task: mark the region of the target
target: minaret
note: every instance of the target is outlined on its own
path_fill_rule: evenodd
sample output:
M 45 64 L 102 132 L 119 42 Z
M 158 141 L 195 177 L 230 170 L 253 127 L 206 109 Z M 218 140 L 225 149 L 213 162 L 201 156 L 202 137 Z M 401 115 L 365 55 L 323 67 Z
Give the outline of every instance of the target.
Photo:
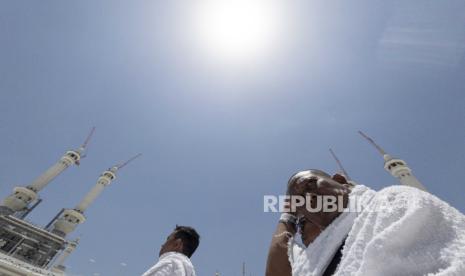
M 38 193 L 56 177 L 73 164 L 79 165 L 80 160 L 83 156 L 82 155 L 86 148 L 95 130 L 94 126 L 82 146 L 75 150 L 69 150 L 61 157 L 59 161 L 34 180 L 31 184 L 26 187 L 15 187 L 13 194 L 4 199 L 4 200 L 0 207 L 0 214 L 13 214 L 17 212 L 24 211 L 28 209 L 30 203 L 37 199 L 38 199 Z
M 77 238 L 77 239 L 73 241 L 69 241 L 67 245 L 61 254 L 57 257 L 51 270 L 54 272 L 62 273 L 64 272 L 66 268 L 65 269 L 64 263 L 69 256 L 76 248 L 79 243 L 79 238 Z
M 142 154 L 138 154 L 124 163 L 115 166 L 103 172 L 98 179 L 95 185 L 74 209 L 65 209 L 62 213 L 57 219 L 54 223 L 52 227 L 52 232 L 63 237 L 64 237 L 75 229 L 77 225 L 82 223 L 87 219 L 84 215 L 85 210 L 90 206 L 101 193 L 106 186 L 110 185 L 112 181 L 116 178 L 116 172 L 125 166 L 130 162 L 140 156 Z
M 400 159 L 392 157 L 388 154 L 378 145 L 374 141 L 374 140 L 369 137 L 361 131 L 358 133 L 363 137 L 370 143 L 374 146 L 383 157 L 385 162 L 384 165 L 385 170 L 389 172 L 393 176 L 399 179 L 400 183 L 403 185 L 414 187 L 424 191 L 426 191 L 426 189 L 417 179 L 413 174 L 411 169 L 408 167 L 406 162 Z

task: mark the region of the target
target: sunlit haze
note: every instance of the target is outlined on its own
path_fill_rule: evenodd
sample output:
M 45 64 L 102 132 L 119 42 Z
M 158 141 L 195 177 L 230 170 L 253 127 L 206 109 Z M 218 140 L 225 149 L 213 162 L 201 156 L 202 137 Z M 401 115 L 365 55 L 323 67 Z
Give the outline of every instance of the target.
M 191 35 L 194 39 L 195 46 L 213 60 L 236 63 L 245 62 L 254 62 L 264 58 L 278 48 L 280 39 L 283 39 L 283 30 L 288 23 L 286 19 L 287 14 L 281 2 L 273 0 L 201 0 L 199 1 L 194 1 L 190 10 L 191 30 Z

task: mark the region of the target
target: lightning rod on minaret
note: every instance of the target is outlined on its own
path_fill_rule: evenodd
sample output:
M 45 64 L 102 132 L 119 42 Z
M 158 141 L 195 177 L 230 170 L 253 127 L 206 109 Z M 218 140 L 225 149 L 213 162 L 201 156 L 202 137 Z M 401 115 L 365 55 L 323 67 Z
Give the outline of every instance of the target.
M 426 191 L 426 189 L 418 180 L 413 174 L 411 169 L 410 169 L 405 161 L 398 158 L 394 158 L 385 152 L 379 145 L 374 142 L 374 140 L 361 131 L 357 132 L 377 149 L 383 156 L 385 162 L 384 165 L 385 170 L 389 172 L 393 176 L 399 180 L 402 185 L 414 187 L 424 191 Z
M 136 155 L 131 158 L 125 162 L 121 164 L 116 165 L 117 168 L 120 169 L 121 169 L 128 164 L 142 155 L 142 153 L 140 153 Z
M 384 156 L 385 154 L 386 156 L 386 153 L 383 148 L 381 148 L 378 144 L 377 145 L 375 141 L 374 143 L 374 140 L 361 131 L 358 131 L 359 134 L 363 137 L 378 150 L 380 154 Z
M 350 178 L 350 177 L 347 172 L 344 168 L 341 162 L 332 149 L 330 148 L 329 150 L 332 156 L 335 160 L 338 166 L 340 171 L 343 173 L 347 180 L 348 181 L 352 180 Z
M 80 148 L 83 152 L 86 149 L 95 131 L 95 127 L 94 126 L 91 130 L 91 131 L 84 142 L 81 146 Z

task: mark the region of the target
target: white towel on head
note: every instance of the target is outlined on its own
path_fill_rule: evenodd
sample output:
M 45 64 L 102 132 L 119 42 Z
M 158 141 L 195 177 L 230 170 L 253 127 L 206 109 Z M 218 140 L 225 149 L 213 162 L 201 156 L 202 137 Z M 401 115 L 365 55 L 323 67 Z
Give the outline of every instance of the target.
M 366 203 L 365 207 L 352 221 L 342 254 L 342 258 L 335 275 L 397 275 L 465 275 L 465 216 L 445 202 L 430 194 L 411 187 L 399 186 L 393 186 L 377 192 L 368 189 L 356 196 Z M 341 244 L 345 236 L 340 233 L 346 231 L 349 220 L 347 215 L 339 220 L 335 220 L 320 236 L 307 248 L 303 248 L 293 242 L 289 252 L 293 275 L 306 276 L 318 276 L 322 274 L 338 248 L 335 244 Z

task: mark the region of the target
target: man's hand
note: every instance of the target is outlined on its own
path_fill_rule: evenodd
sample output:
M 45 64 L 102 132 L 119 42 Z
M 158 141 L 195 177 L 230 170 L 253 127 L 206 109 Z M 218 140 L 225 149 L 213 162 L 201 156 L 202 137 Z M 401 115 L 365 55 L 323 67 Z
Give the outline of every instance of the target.
M 266 276 L 292 276 L 292 270 L 288 258 L 288 247 L 289 239 L 293 238 L 296 232 L 296 225 L 290 221 L 287 222 L 282 218 L 291 215 L 290 213 L 286 213 L 282 215 L 272 239 L 268 255 L 267 263 L 266 268 Z

